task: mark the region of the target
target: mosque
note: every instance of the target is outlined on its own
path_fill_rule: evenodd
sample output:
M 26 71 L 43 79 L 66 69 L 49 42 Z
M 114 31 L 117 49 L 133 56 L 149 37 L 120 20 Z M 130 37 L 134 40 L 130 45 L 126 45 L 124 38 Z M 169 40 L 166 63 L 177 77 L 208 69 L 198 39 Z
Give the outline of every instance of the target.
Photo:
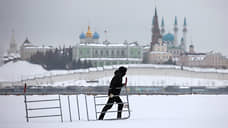
M 150 44 L 150 49 L 143 55 L 145 55 L 144 58 L 145 58 L 144 62 L 149 63 L 157 63 L 159 64 L 167 62 L 169 60 L 171 60 L 175 62 L 178 61 L 180 55 L 186 52 L 186 46 L 187 38 L 186 40 L 187 34 L 187 25 L 186 18 L 184 18 L 183 29 L 182 31 L 183 33 L 182 37 L 180 41 L 178 39 L 178 30 L 179 32 L 177 17 L 175 17 L 173 29 L 173 33 L 167 32 L 169 33 L 166 33 L 165 26 L 164 18 L 162 18 L 161 24 L 161 28 L 160 30 L 158 19 L 157 10 L 155 7 L 155 13 L 153 17 L 152 24 L 152 40 Z

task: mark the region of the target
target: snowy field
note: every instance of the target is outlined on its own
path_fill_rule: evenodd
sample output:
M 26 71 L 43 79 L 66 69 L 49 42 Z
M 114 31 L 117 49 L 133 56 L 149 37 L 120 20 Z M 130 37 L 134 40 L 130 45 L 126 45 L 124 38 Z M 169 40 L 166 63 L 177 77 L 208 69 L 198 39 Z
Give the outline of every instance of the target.
M 19 61 L 17 62 L 10 62 L 0 67 L 0 81 L 19 81 L 25 79 L 32 79 L 37 80 L 34 78 L 41 79 L 47 78 L 48 79 L 42 82 L 41 83 L 38 79 L 35 83 L 35 85 L 46 86 L 70 86 L 74 85 L 83 86 L 92 86 L 105 85 L 109 85 L 112 76 L 107 77 L 104 72 L 97 80 L 97 83 L 87 83 L 87 81 L 81 78 L 75 79 L 76 75 L 80 77 L 80 72 L 92 72 L 101 71 L 105 69 L 111 70 L 116 68 L 116 66 L 106 66 L 101 68 L 95 68 L 76 70 L 72 70 L 68 71 L 64 70 L 54 71 L 47 71 L 39 65 L 31 64 L 27 62 L 23 61 Z M 223 86 L 228 86 L 228 80 L 225 79 L 223 80 L 215 78 L 220 76 L 216 76 L 210 79 L 202 78 L 195 78 L 193 74 L 191 77 L 174 76 L 166 75 L 167 74 L 161 75 L 142 75 L 144 74 L 136 75 L 128 74 L 128 86 L 148 86 L 146 85 L 153 86 L 208 86 L 212 87 Z M 155 68 L 163 68 L 161 69 L 171 68 L 178 69 L 178 66 L 156 65 L 147 65 L 142 64 L 138 65 L 127 65 L 133 67 L 141 67 L 148 68 L 146 67 Z M 215 72 L 226 73 L 227 70 L 204 69 L 191 68 L 186 68 L 186 70 L 190 70 L 200 72 Z M 76 73 L 75 77 L 67 78 L 71 76 L 62 76 L 62 81 L 53 81 L 51 76 L 68 74 L 70 73 Z
M 215 96 L 199 95 L 171 96 L 130 96 L 129 99 L 130 101 L 131 115 L 130 119 L 126 120 L 104 121 L 86 121 L 85 110 L 83 106 L 84 102 L 82 100 L 84 96 L 80 94 L 79 98 L 81 110 L 81 121 L 77 120 L 77 116 L 75 104 L 72 102 L 75 101 L 74 96 L 71 96 L 72 106 L 72 116 L 73 122 L 69 122 L 69 113 L 67 103 L 67 96 L 61 96 L 62 101 L 63 113 L 63 118 L 65 122 L 61 123 L 59 118 L 55 117 L 39 119 L 31 119 L 31 123 L 26 123 L 25 115 L 24 96 L 0 96 L 1 106 L 0 113 L 0 128 L 137 128 L 141 127 L 150 128 L 227 128 L 228 126 L 228 96 L 224 95 Z M 94 118 L 93 109 L 94 111 L 94 106 L 93 102 L 89 102 L 88 106 L 90 110 L 90 118 Z M 54 97 L 56 96 L 33 96 L 29 98 L 47 98 Z M 93 99 L 92 96 L 88 96 L 89 101 Z M 42 112 L 37 113 L 42 115 Z M 41 107 L 41 104 L 37 105 Z
M 129 75 L 127 76 L 128 80 L 128 86 L 182 86 L 186 87 L 191 86 L 202 86 L 215 87 L 228 86 L 228 80 L 223 80 L 209 79 L 191 78 L 181 77 L 163 76 L 152 76 L 142 75 L 138 76 L 134 75 Z M 89 83 L 88 84 L 86 80 L 73 80 L 58 82 L 54 82 L 50 84 L 41 84 L 41 86 L 76 86 L 74 85 L 81 86 L 105 86 L 109 85 L 110 81 L 111 81 L 112 77 L 104 77 L 99 79 L 98 80 L 98 81 L 93 83 Z M 125 78 L 122 79 L 125 80 Z
M 45 70 L 42 66 L 36 64 L 32 64 L 28 62 L 24 61 L 18 61 L 16 62 L 10 62 L 1 66 L 0 67 L 0 82 L 7 81 L 19 81 L 27 79 L 31 79 L 45 77 L 59 75 L 63 75 L 75 73 L 89 72 L 93 72 L 106 70 L 110 70 L 115 69 L 119 67 L 119 65 L 109 66 L 100 67 L 94 68 L 85 69 L 73 70 L 53 70 L 49 71 Z M 168 65 L 163 65 L 143 64 L 136 64 L 138 65 L 132 64 L 128 64 L 130 65 L 126 65 L 126 67 L 137 68 L 145 68 L 164 69 L 175 69 L 180 70 L 180 66 Z M 228 74 L 228 70 L 221 69 L 201 68 L 194 68 L 184 67 L 184 70 L 187 71 L 206 73 L 221 73 Z

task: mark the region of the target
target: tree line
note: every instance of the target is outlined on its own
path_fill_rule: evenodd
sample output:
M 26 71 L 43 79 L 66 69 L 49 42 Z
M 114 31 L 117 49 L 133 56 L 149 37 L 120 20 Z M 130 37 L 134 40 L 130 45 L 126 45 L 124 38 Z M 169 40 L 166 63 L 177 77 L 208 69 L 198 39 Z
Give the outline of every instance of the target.
M 91 61 L 86 61 L 74 60 L 72 58 L 72 47 L 67 48 L 63 47 L 64 48 L 57 48 L 54 50 L 50 50 L 45 52 L 39 52 L 39 51 L 35 54 L 31 56 L 30 62 L 36 64 L 42 65 L 45 69 L 49 70 L 58 69 L 76 69 L 87 68 L 92 67 L 92 65 Z

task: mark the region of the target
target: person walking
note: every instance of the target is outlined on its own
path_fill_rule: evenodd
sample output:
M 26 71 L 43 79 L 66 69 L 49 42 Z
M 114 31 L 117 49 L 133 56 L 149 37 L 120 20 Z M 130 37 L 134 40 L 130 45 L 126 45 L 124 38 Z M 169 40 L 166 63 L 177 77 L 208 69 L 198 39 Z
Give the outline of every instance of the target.
M 122 78 L 126 75 L 127 69 L 127 68 L 122 66 L 120 67 L 115 71 L 114 76 L 111 81 L 108 93 L 109 98 L 106 104 L 102 110 L 102 111 L 99 117 L 99 120 L 103 120 L 104 117 L 106 112 L 113 106 L 114 102 L 116 102 L 118 104 L 117 119 L 120 119 L 121 117 L 123 107 L 123 103 L 120 97 L 119 97 L 121 90 L 121 89 L 124 85 L 125 87 L 127 83 L 127 77 L 125 82 L 123 85 L 122 80 Z

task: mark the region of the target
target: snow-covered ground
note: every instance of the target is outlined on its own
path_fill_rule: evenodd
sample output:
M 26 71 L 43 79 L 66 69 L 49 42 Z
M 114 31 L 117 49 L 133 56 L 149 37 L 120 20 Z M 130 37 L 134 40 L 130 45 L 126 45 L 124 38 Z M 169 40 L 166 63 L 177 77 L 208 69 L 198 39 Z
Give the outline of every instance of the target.
M 142 75 L 138 76 L 132 75 L 128 75 L 128 86 L 206 86 L 215 87 L 224 86 L 228 86 L 228 80 L 224 80 L 208 79 L 191 78 L 181 77 L 163 76 L 147 76 Z M 87 81 L 85 80 L 72 80 L 60 82 L 56 82 L 49 84 L 41 84 L 41 86 L 76 86 L 74 85 L 81 86 L 105 86 L 109 85 L 110 81 L 111 81 L 112 77 L 103 77 L 105 78 L 100 78 L 97 83 L 87 83 Z
M 44 74 L 49 72 L 44 69 L 39 65 L 31 64 L 25 61 L 21 61 L 15 62 L 11 61 L 13 62 L 10 62 L 6 64 L 1 66 L 0 69 L 0 81 L 20 81 L 24 75 L 28 75 L 33 76 L 37 74 Z
M 141 127 L 164 128 L 227 128 L 228 126 L 228 101 L 227 103 L 228 96 L 224 95 L 215 96 L 199 95 L 171 96 L 130 96 L 129 99 L 130 101 L 131 115 L 130 119 L 126 120 L 104 121 L 86 121 L 85 110 L 83 106 L 83 95 L 80 95 L 79 101 L 82 109 L 81 112 L 81 116 L 82 120 L 77 120 L 76 106 L 72 102 L 72 117 L 73 121 L 72 124 L 69 120 L 69 113 L 67 103 L 67 96 L 61 96 L 63 108 L 63 118 L 65 122 L 61 123 L 59 118 L 51 117 L 52 118 L 35 119 L 31 119 L 31 123 L 26 123 L 25 114 L 25 107 L 23 101 L 24 100 L 23 96 L 0 96 L 1 106 L 0 113 L 0 127 L 3 128 L 137 128 Z M 93 112 L 94 106 L 93 102 L 87 102 L 90 110 L 90 118 L 94 118 Z M 53 96 L 33 96 L 29 98 L 35 98 L 39 97 L 46 98 L 55 97 Z M 71 102 L 75 101 L 74 96 L 70 96 Z M 88 100 L 93 100 L 92 96 L 88 96 Z M 42 115 L 42 112 L 37 113 Z M 40 106 L 45 104 L 41 104 Z
M 80 73 L 91 72 L 96 72 L 102 74 L 100 71 L 107 70 L 111 70 L 116 68 L 119 66 L 108 66 L 95 68 L 76 70 L 61 70 L 47 71 L 39 65 L 32 64 L 25 61 L 20 61 L 16 62 L 10 62 L 0 67 L 0 81 L 18 81 L 26 79 L 38 79 L 36 85 L 47 86 L 45 85 L 60 86 L 68 86 L 73 85 L 86 86 L 109 85 L 112 76 L 105 76 L 105 72 L 97 79 L 98 83 L 87 83 L 85 79 L 80 79 Z M 228 86 L 228 80 L 220 80 L 216 78 L 218 76 L 213 77 L 213 79 L 209 79 L 195 78 L 193 74 L 191 77 L 186 77 L 166 75 L 167 74 L 161 75 L 161 72 L 160 75 L 143 75 L 144 74 L 137 75 L 127 74 L 129 82 L 128 83 L 129 86 L 148 86 L 146 85 L 155 86 L 171 86 L 169 85 L 178 86 Z M 132 65 L 127 65 L 128 67 L 143 68 L 148 68 L 175 69 L 179 70 L 180 67 L 176 66 L 160 65 L 146 65 L 142 64 L 138 65 Z M 186 70 L 190 70 L 196 72 L 218 72 L 223 73 L 228 70 L 205 69 L 195 68 L 186 68 Z M 50 76 L 63 75 L 71 74 L 76 72 L 76 75 L 70 78 L 71 79 L 62 77 L 63 81 L 53 81 Z M 51 79 L 49 79 L 44 82 L 41 82 L 38 80 L 46 77 Z M 157 71 L 154 71 L 154 74 L 156 74 Z M 78 79 L 75 78 L 78 76 Z M 221 78 L 221 73 L 220 76 Z
M 49 71 L 45 70 L 42 66 L 36 64 L 32 64 L 26 61 L 18 61 L 14 62 L 10 62 L 1 66 L 0 67 L 0 82 L 3 81 L 18 81 L 26 79 L 28 79 L 36 77 L 43 77 L 53 75 L 60 75 L 76 73 L 83 72 L 87 72 L 91 71 L 92 72 L 97 71 L 101 71 L 105 69 L 115 69 L 119 67 L 119 65 L 109 66 L 100 67 L 94 68 L 85 69 L 75 70 L 55 70 Z M 166 69 L 180 69 L 180 66 L 167 65 L 163 65 L 145 64 L 130 64 L 125 66 L 132 68 L 147 68 Z M 220 73 L 228 73 L 228 70 L 220 69 L 214 69 L 206 68 L 208 69 L 202 68 L 194 68 L 184 67 L 184 70 L 189 71 L 197 72 Z

